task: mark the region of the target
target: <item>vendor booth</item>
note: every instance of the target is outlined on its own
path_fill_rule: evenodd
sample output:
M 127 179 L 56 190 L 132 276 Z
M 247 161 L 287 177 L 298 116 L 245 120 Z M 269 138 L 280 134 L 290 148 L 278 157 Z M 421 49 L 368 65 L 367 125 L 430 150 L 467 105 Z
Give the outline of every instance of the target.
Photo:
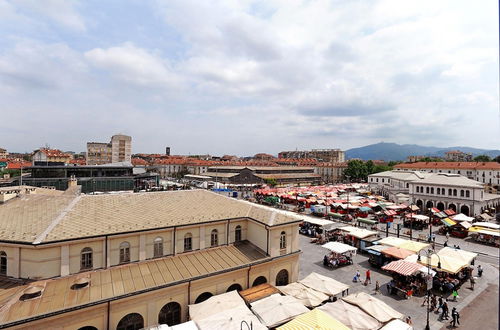
M 368 246 L 372 245 L 374 241 L 376 241 L 378 233 L 373 231 L 362 228 L 350 226 L 346 226 L 341 228 L 344 233 L 344 243 L 351 245 L 361 250 L 365 250 Z
M 352 246 L 338 242 L 329 242 L 321 246 L 331 252 L 323 257 L 323 265 L 329 267 L 336 267 L 353 264 L 352 255 L 356 253 L 357 249 Z
M 310 288 L 323 293 L 329 296 L 332 301 L 335 296 L 340 294 L 344 297 L 344 294 L 348 293 L 350 286 L 335 280 L 332 278 L 313 272 L 303 279 L 298 282 Z
M 285 294 L 293 297 L 300 301 L 303 305 L 310 308 L 318 306 L 329 299 L 329 296 L 319 291 L 313 289 L 298 282 L 294 282 L 289 284 L 285 286 L 279 286 L 277 287 L 281 292 Z
M 479 223 L 474 223 L 468 230 L 469 235 L 477 242 L 490 245 L 496 246 L 496 247 L 500 246 L 500 230 L 489 227 L 482 226 L 477 224 Z M 493 225 L 495 224 L 490 224 Z
M 382 253 L 382 251 L 389 248 L 388 246 L 377 244 L 378 245 L 373 245 L 367 248 L 366 250 L 368 253 L 369 259 L 369 263 L 373 266 L 378 268 L 390 262 L 390 259 L 386 257 L 387 256 Z
M 421 296 L 425 294 L 427 290 L 427 278 L 428 272 L 427 268 L 417 263 L 404 260 L 397 260 L 399 261 L 394 261 L 382 267 L 382 269 L 392 273 L 392 279 L 388 285 L 388 292 L 401 296 L 407 299 L 414 295 Z M 429 270 L 429 272 L 432 276 L 436 274 L 433 270 Z
M 261 323 L 270 328 L 276 327 L 291 320 L 300 315 L 309 312 L 309 309 L 303 305 L 300 301 L 293 297 L 285 295 L 285 296 L 275 294 L 250 304 L 251 305 L 251 310 L 258 318 Z
M 358 293 L 350 295 L 342 299 L 345 301 L 358 307 L 381 323 L 384 324 L 394 319 L 402 319 L 404 315 L 395 310 L 391 307 L 382 301 L 364 292 L 358 292 Z
M 407 228 L 410 228 L 418 230 L 423 230 L 424 228 L 428 228 L 429 222 L 429 217 L 424 215 L 414 214 L 416 213 L 411 213 L 406 215 L 405 216 L 403 222 L 403 226 Z
M 368 314 L 358 307 L 342 300 L 337 301 L 332 303 L 327 303 L 315 309 L 323 311 L 344 324 L 349 328 L 353 330 L 368 330 L 379 329 L 382 324 L 377 320 Z
M 304 235 L 311 237 L 317 237 L 318 235 L 322 235 L 324 232 L 324 226 L 328 226 L 333 224 L 334 222 L 329 220 L 316 218 L 307 216 L 305 216 L 304 215 L 303 222 L 300 227 L 299 232 Z

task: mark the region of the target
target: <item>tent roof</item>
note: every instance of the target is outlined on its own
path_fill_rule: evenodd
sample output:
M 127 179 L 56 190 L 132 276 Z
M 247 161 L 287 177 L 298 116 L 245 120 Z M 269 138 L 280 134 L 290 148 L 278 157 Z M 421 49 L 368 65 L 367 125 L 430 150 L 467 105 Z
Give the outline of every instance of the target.
M 377 232 L 372 231 L 361 228 L 351 226 L 341 227 L 340 229 L 349 233 L 349 235 L 353 236 L 360 239 L 363 239 L 370 236 L 377 235 Z
M 336 253 L 341 254 L 351 251 L 356 252 L 357 250 L 357 248 L 343 243 L 337 242 L 329 242 L 321 246 L 331 251 Z
M 318 273 L 313 272 L 303 279 L 298 282 L 302 284 L 317 291 L 321 292 L 327 295 L 332 296 L 339 294 L 348 289 L 350 286 L 335 280 L 332 278 L 318 274 Z
M 439 271 L 442 271 L 454 274 L 458 273 L 462 269 L 468 266 L 468 263 L 456 258 L 448 256 L 439 256 L 439 257 L 435 254 L 433 254 L 430 259 L 430 267 Z M 411 255 L 405 259 L 406 261 L 417 262 L 427 267 L 427 256 L 421 256 L 420 262 L 417 255 Z M 442 263 L 441 264 L 441 268 L 438 268 L 438 262 Z
M 261 330 L 267 330 L 267 327 L 263 325 L 253 313 L 245 306 L 237 306 L 237 307 L 227 310 L 219 312 L 208 317 L 197 321 L 196 322 L 200 330 L 229 330 L 236 329 L 240 328 L 242 321 L 246 321 L 248 324 L 252 323 L 252 329 Z
M 318 218 L 310 217 L 306 217 L 302 220 L 305 222 L 308 222 L 313 224 L 321 226 L 330 225 L 334 223 L 333 221 Z
M 414 252 L 398 247 L 390 247 L 382 251 L 383 254 L 394 257 L 400 259 L 404 259 L 409 256 L 413 254 L 414 254 Z
M 309 311 L 300 301 L 293 297 L 288 295 L 282 296 L 278 294 L 274 294 L 270 296 L 262 299 L 251 304 L 251 310 L 259 319 L 262 323 L 268 327 L 276 327 L 292 319 L 297 316 Z
M 381 325 L 381 323 L 358 307 L 354 305 L 348 303 L 342 300 L 338 300 L 332 303 L 327 303 L 317 308 L 315 308 L 323 311 L 344 324 L 353 330 L 367 330 L 378 329 Z
M 404 243 L 408 241 L 408 240 L 400 238 L 394 237 L 388 236 L 390 237 L 386 237 L 378 241 L 378 244 L 380 244 L 388 246 L 395 246 L 397 247 Z
M 208 317 L 214 314 L 221 312 L 240 306 L 246 307 L 244 300 L 242 299 L 237 291 L 231 291 L 219 295 L 213 296 L 203 302 L 197 304 L 189 305 L 189 314 L 191 319 L 197 321 Z
M 332 317 L 328 314 L 318 309 L 313 310 L 308 312 L 297 317 L 293 320 L 277 328 L 279 330 L 287 330 L 308 329 L 341 330 L 350 330 L 349 328 L 339 321 Z
M 461 213 L 456 215 L 455 215 L 451 217 L 454 221 L 466 221 L 470 222 L 474 220 L 474 218 L 472 217 L 466 216 L 465 214 Z
M 413 328 L 412 326 L 401 320 L 397 319 L 391 321 L 381 328 L 378 330 L 412 330 Z
M 453 258 L 461 260 L 466 263 L 470 264 L 474 258 L 475 258 L 479 255 L 477 253 L 471 252 L 464 250 L 460 249 L 456 249 L 449 247 L 444 247 L 444 248 L 440 250 L 440 251 L 436 253 L 441 256 L 446 256 L 453 257 Z
M 279 294 L 280 292 L 277 288 L 268 283 L 263 283 L 265 284 L 258 285 L 239 292 L 240 296 L 249 304 L 256 301 L 277 293 Z
M 357 292 L 359 293 L 352 294 L 342 299 L 347 302 L 357 306 L 380 322 L 384 323 L 394 319 L 402 318 L 404 315 L 395 310 L 382 301 L 364 292 Z
M 322 292 L 313 289 L 300 283 L 295 282 L 289 284 L 285 286 L 277 286 L 278 289 L 285 294 L 293 297 L 300 301 L 304 306 L 310 307 L 314 307 L 318 306 L 325 301 L 329 299 L 329 296 Z
M 410 251 L 416 252 L 416 253 L 423 249 L 428 247 L 430 244 L 414 241 L 407 241 L 399 245 L 399 247 Z
M 399 261 L 394 261 L 382 267 L 383 270 L 394 272 L 400 274 L 404 276 L 409 276 L 414 274 L 419 271 L 420 271 L 421 265 L 416 263 L 403 260 L 397 260 Z

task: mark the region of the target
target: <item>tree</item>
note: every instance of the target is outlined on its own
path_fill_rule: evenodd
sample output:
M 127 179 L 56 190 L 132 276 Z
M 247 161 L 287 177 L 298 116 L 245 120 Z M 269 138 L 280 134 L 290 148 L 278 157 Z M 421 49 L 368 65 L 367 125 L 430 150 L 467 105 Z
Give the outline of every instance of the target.
M 490 162 L 491 160 L 491 158 L 489 156 L 485 155 L 479 155 L 475 157 L 474 158 L 473 160 L 477 162 Z
M 498 155 L 498 156 L 494 158 L 494 162 L 495 161 L 499 163 L 500 163 L 500 155 Z
M 277 185 L 277 180 L 274 178 L 268 178 L 264 179 L 264 181 L 268 186 L 273 187 Z
M 420 160 L 422 162 L 442 162 L 443 160 L 444 159 L 438 158 L 429 157 L 425 157 Z
M 352 160 L 348 162 L 348 166 L 346 170 L 344 170 L 344 176 L 347 180 L 347 177 L 351 182 L 366 180 L 368 174 L 365 163 L 363 161 L 359 160 Z

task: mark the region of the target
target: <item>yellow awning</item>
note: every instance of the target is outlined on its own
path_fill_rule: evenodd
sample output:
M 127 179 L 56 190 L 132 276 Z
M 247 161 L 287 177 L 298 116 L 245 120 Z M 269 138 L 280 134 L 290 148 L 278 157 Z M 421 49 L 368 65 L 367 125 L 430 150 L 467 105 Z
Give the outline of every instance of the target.
M 430 244 L 420 242 L 412 241 L 407 241 L 398 246 L 400 248 L 415 252 L 418 252 L 423 249 L 429 246 Z
M 332 330 L 350 330 L 347 326 L 332 317 L 319 309 L 315 309 L 307 313 L 301 315 L 297 317 L 293 320 L 277 328 L 279 330 L 303 330 L 313 329 Z

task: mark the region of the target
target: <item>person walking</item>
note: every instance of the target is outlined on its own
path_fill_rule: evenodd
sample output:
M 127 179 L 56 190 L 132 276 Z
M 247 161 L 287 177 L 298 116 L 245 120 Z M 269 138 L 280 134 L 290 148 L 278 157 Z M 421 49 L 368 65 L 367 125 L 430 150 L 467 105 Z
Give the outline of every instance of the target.
M 375 294 L 380 293 L 381 293 L 380 289 L 380 285 L 378 280 L 376 281 L 375 290 Z
M 446 238 L 446 241 L 448 241 L 450 236 L 448 231 L 447 233 L 446 231 L 446 236 L 445 234 Z
M 438 307 L 436 311 L 439 313 L 439 310 L 442 309 L 443 303 L 443 298 L 440 296 L 438 299 Z
M 356 276 L 356 282 L 361 282 L 360 272 L 358 269 L 356 272 L 355 278 Z
M 453 299 L 452 301 L 456 302 L 459 296 L 457 291 L 455 290 L 457 289 L 453 289 L 452 293 Z
M 470 276 L 471 291 L 472 290 L 474 290 L 475 280 L 473 276 Z
M 448 305 L 446 301 L 443 301 L 442 310 L 441 319 L 444 320 L 448 320 L 449 318 L 449 310 Z
M 483 269 L 480 264 L 477 269 L 478 273 L 478 277 L 482 277 L 483 271 Z
M 367 281 L 370 285 L 371 283 L 371 273 L 369 269 L 366 271 L 366 283 Z
M 460 324 L 459 320 L 460 316 L 458 312 L 454 306 L 452 309 L 452 314 L 451 312 L 452 319 L 450 323 L 454 328 L 458 325 L 456 324 L 460 325 Z
M 437 302 L 436 297 L 436 295 L 432 294 L 431 299 L 431 304 L 430 309 L 431 311 L 435 310 Z

